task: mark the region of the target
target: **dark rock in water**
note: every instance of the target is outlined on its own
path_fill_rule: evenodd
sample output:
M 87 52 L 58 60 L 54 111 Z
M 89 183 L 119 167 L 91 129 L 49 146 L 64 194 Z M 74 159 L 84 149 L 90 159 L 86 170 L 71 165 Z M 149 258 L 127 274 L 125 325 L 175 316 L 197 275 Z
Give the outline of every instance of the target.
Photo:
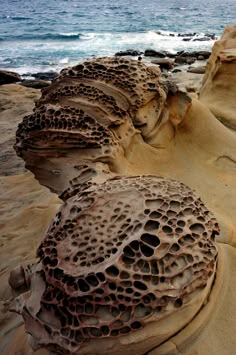
M 34 88 L 36 89 L 40 89 L 48 86 L 52 83 L 50 81 L 42 80 L 24 80 L 20 83 L 22 86 Z
M 17 73 L 9 71 L 1 70 L 0 71 L 0 85 L 8 84 L 13 83 L 20 81 L 21 81 L 21 76 Z
M 205 34 L 206 37 L 208 37 L 213 40 L 217 40 L 217 36 L 214 34 Z
M 193 64 L 196 60 L 198 58 L 192 57 L 185 57 L 185 60 L 186 64 Z
M 175 59 L 175 63 L 178 64 L 182 65 L 186 63 L 185 61 L 185 57 L 181 56 L 177 56 Z
M 166 57 L 170 58 L 174 58 L 178 55 L 176 53 L 172 53 L 168 52 L 165 51 Z
M 195 52 L 197 56 L 202 56 L 205 58 L 203 59 L 208 59 L 210 57 L 211 53 L 210 51 L 197 51 L 199 52 Z
M 185 57 L 194 56 L 195 54 L 195 52 L 180 51 L 178 52 L 177 53 L 177 57 L 182 56 L 180 57 Z
M 193 32 L 195 33 L 182 33 L 184 34 L 179 33 L 178 36 L 179 37 L 193 37 L 198 33 Z
M 151 49 L 146 49 L 144 53 L 144 56 L 157 57 L 161 58 L 165 58 L 166 56 L 166 52 L 164 51 L 158 51 Z
M 177 52 L 176 56 L 179 57 L 179 56 L 184 57 L 191 57 L 198 58 L 198 56 L 202 56 L 205 58 L 203 59 L 208 59 L 210 57 L 211 53 L 210 51 L 195 51 L 191 52 L 185 51 L 180 51 L 178 52 Z
M 51 81 L 58 76 L 58 73 L 53 71 L 48 71 L 50 72 L 40 72 L 32 74 L 30 75 L 33 77 L 37 79 L 42 80 Z
M 204 74 L 206 69 L 206 67 L 204 66 L 201 66 L 197 67 L 189 67 L 187 70 L 187 72 L 191 73 L 200 74 Z
M 188 56 L 184 56 L 180 55 L 181 56 L 177 56 L 175 59 L 175 63 L 178 64 L 182 65 L 185 64 L 193 64 L 196 60 L 196 58 L 191 56 L 192 57 Z
M 124 51 L 120 51 L 116 53 L 115 52 L 115 56 L 139 56 L 144 53 L 138 50 L 130 49 L 129 49 Z
M 182 70 L 177 68 L 173 70 L 172 73 L 175 73 L 182 72 Z
M 188 33 L 186 34 L 178 34 L 178 37 L 183 37 L 182 40 L 185 41 L 204 41 L 215 40 L 218 38 L 214 35 L 216 34 L 205 34 L 202 36 L 197 36 L 197 33 Z
M 196 41 L 208 41 L 212 39 L 209 37 L 205 37 L 207 36 L 203 37 L 195 38 L 193 39 L 194 43 Z
M 167 36 L 174 37 L 176 36 L 175 33 L 167 33 L 159 31 L 156 31 L 156 34 L 163 36 Z
M 152 60 L 151 62 L 152 64 L 156 64 L 160 66 L 161 69 L 169 70 L 173 68 L 174 66 L 174 61 L 167 58 L 159 58 L 161 59 Z

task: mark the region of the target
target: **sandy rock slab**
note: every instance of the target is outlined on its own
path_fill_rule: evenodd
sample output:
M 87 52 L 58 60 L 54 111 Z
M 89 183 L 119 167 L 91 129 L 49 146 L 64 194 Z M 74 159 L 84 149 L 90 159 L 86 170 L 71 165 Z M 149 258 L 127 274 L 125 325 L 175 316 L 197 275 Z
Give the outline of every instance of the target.
M 20 264 L 28 264 L 35 261 L 35 251 L 46 230 L 49 223 L 55 214 L 60 204 L 60 200 L 46 189 L 40 186 L 31 173 L 26 172 L 23 161 L 17 157 L 12 146 L 15 140 L 15 130 L 22 117 L 32 111 L 35 101 L 42 93 L 38 90 L 25 88 L 19 85 L 12 84 L 8 85 L 0 86 L 0 200 L 0 281 L 1 285 L 0 292 L 0 354 L 27 354 L 32 352 L 29 349 L 28 342 L 24 327 L 20 318 L 8 311 L 9 307 L 9 302 L 7 302 L 13 295 L 7 281 L 11 270 Z
M 0 158 L 0 175 L 11 175 L 18 174 L 25 171 L 24 164 L 21 159 L 17 158 L 13 148 L 13 145 L 15 141 L 15 131 L 18 124 L 22 119 L 25 115 L 30 114 L 32 110 L 35 102 L 41 94 L 40 90 L 32 89 L 28 89 L 19 85 L 15 84 L 6 85 L 0 86 Z
M 15 354 L 22 350 L 22 354 L 26 354 L 25 347 L 23 352 L 24 344 L 28 346 L 27 337 L 24 335 L 23 341 L 19 333 L 25 334 L 24 327 L 19 328 L 23 321 L 17 316 L 9 312 L 9 303 L 7 302 L 13 295 L 8 284 L 8 278 L 11 270 L 21 264 L 27 265 L 35 261 L 35 250 L 39 244 L 45 232 L 50 221 L 55 214 L 60 204 L 60 200 L 54 195 L 48 192 L 48 190 L 40 186 L 29 172 L 13 176 L 1 176 L 0 179 L 0 241 L 0 259 L 1 263 L 0 272 L 0 280 L 1 284 L 0 297 L 0 348 L 2 354 Z M 14 351 L 12 347 L 15 343 Z M 15 337 L 18 338 L 18 343 Z

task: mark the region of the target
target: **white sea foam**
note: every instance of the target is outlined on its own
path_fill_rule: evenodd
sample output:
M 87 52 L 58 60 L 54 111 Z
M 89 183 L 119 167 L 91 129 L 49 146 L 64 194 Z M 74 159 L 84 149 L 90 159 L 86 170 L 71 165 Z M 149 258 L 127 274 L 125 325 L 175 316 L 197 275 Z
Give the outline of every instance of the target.
M 21 41 L 1 42 L 0 53 L 0 57 L 10 58 L 14 63 L 7 63 L 0 59 L 0 67 L 10 70 L 14 70 L 22 74 L 29 72 L 55 70 L 60 71 L 64 66 L 73 65 L 83 60 L 92 56 L 99 56 L 114 55 L 116 52 L 128 49 L 134 49 L 142 51 L 146 49 L 163 50 L 171 52 L 176 52 L 180 50 L 210 50 L 215 40 L 201 41 L 193 41 L 204 36 L 203 32 L 195 35 L 188 41 L 184 41 L 182 37 L 178 36 L 178 33 L 167 31 L 149 31 L 145 32 L 122 32 L 118 33 L 100 32 L 75 33 L 70 32 L 66 33 L 60 33 L 59 35 L 67 36 L 71 39 L 69 41 L 57 39 L 53 40 L 49 38 L 42 41 L 38 40 L 30 41 L 25 40 Z M 78 36 L 78 38 L 71 38 L 74 36 Z
M 69 62 L 69 58 L 67 57 L 68 58 L 63 58 L 60 60 L 59 61 L 60 64 L 68 64 Z

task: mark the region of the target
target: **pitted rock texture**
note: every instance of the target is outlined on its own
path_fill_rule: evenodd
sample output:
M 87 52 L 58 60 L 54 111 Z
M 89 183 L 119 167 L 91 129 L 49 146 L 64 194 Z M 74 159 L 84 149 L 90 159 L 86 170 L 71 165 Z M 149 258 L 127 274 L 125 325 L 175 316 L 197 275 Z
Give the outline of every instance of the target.
M 213 216 L 191 190 L 183 184 L 176 181 L 154 176 L 136 176 L 111 179 L 100 185 L 92 184 L 80 193 L 68 199 L 57 214 L 37 252 L 40 259 L 40 272 L 34 274 L 31 283 L 32 296 L 37 295 L 33 311 L 24 301 L 28 296 L 20 296 L 17 303 L 22 305 L 17 310 L 25 318 L 26 328 L 39 346 L 45 346 L 59 353 L 66 351 L 73 353 L 79 350 L 81 344 L 95 338 L 119 337 L 138 330 L 148 323 L 159 320 L 175 312 L 194 300 L 197 292 L 205 288 L 214 274 L 217 256 L 215 237 L 219 232 L 217 222 Z M 40 278 L 35 284 L 34 277 Z
M 65 167 L 64 161 L 58 162 L 56 168 L 44 161 L 51 158 L 65 157 L 73 150 L 80 149 L 79 157 L 83 160 L 87 158 L 91 161 L 116 162 L 123 155 L 130 145 L 132 137 L 139 132 L 139 127 L 145 123 L 135 116 L 139 108 L 152 100 L 156 100 L 155 108 L 157 116 L 163 105 L 166 98 L 166 89 L 161 79 L 159 70 L 146 67 L 142 62 L 120 58 L 108 58 L 104 57 L 87 61 L 74 67 L 65 69 L 61 73 L 48 88 L 44 89 L 41 98 L 37 101 L 32 115 L 26 116 L 18 127 L 15 147 L 17 154 L 25 160 L 27 166 L 36 176 L 41 184 L 46 185 L 40 174 L 44 174 L 47 169 L 51 174 L 48 180 L 52 181 L 53 172 L 57 171 L 59 176 Z M 72 166 L 67 169 L 72 179 L 77 173 Z M 59 192 L 66 188 L 66 182 Z M 42 158 L 46 165 L 42 166 Z M 54 191 L 60 190 L 55 188 Z M 42 167 L 41 171 L 37 171 Z

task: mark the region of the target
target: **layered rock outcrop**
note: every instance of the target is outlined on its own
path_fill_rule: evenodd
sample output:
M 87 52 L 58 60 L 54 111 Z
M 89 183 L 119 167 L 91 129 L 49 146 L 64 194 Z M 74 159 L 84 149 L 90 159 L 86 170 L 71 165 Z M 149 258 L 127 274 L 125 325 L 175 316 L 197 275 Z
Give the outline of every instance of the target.
M 203 80 L 203 84 L 200 93 L 200 101 L 205 104 L 218 119 L 224 124 L 232 129 L 236 130 L 236 102 L 235 98 L 236 90 L 236 25 L 228 27 L 225 29 L 221 39 L 214 43 L 211 56 L 208 61 L 205 75 Z
M 126 152 L 130 146 L 133 136 L 139 132 L 134 126 L 146 125 L 145 129 L 150 130 L 155 123 L 146 117 L 140 119 L 136 114 L 139 108 L 151 102 L 158 118 L 166 97 L 159 71 L 150 69 L 140 62 L 116 58 L 103 58 L 86 62 L 75 67 L 63 70 L 61 74 L 50 87 L 44 90 L 42 97 L 38 101 L 32 115 L 25 117 L 17 132 L 17 140 L 15 146 L 18 155 L 24 158 L 27 167 L 34 173 L 41 183 L 58 193 L 63 192 L 68 186 L 69 181 L 78 176 L 80 171 L 88 161 L 94 163 L 98 161 L 109 163 L 111 170 L 118 173 Z

